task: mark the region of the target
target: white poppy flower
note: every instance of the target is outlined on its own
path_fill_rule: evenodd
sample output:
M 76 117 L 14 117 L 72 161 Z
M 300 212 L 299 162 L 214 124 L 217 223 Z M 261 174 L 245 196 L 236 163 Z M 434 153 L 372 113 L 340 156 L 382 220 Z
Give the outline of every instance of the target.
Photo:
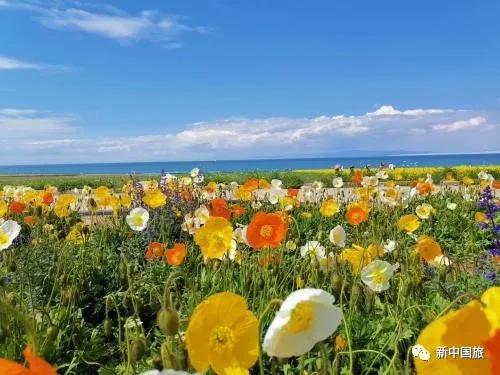
M 457 204 L 452 202 L 448 202 L 450 203 L 447 203 L 447 207 L 448 209 L 453 211 L 454 210 L 457 208 Z
M 393 240 L 388 240 L 384 243 L 383 244 L 384 252 L 387 253 L 392 253 L 397 245 L 397 242 Z
M 421 219 L 428 219 L 433 211 L 434 211 L 434 207 L 433 209 L 432 205 L 425 203 L 422 204 L 417 206 L 415 211 L 417 216 Z
M 280 197 L 279 190 L 275 189 L 271 189 L 269 193 L 268 199 L 269 203 L 273 204 L 273 205 L 278 203 Z
M 179 181 L 181 185 L 186 186 L 188 186 L 192 184 L 192 178 L 187 176 L 182 176 L 184 177 L 181 177 Z
M 333 305 L 334 301 L 334 296 L 323 290 L 305 288 L 291 293 L 284 301 L 267 331 L 264 338 L 263 345 L 263 349 L 269 356 L 281 358 L 288 358 L 294 356 L 300 356 L 311 350 L 315 344 L 331 336 L 339 326 L 341 324 L 343 315 L 341 309 Z
M 364 187 L 375 187 L 377 186 L 379 182 L 377 177 L 375 176 L 364 176 L 362 181 L 361 184 Z
M 395 169 L 395 165 L 392 163 L 391 162 L 388 166 L 388 167 L 390 170 L 394 170 Z
M 317 189 L 321 189 L 323 187 L 323 183 L 320 181 L 313 181 L 312 185 L 311 183 L 312 188 Z
M 234 239 L 232 239 L 230 248 L 228 251 L 227 256 L 231 261 L 235 261 L 238 253 L 237 250 L 237 241 Z M 223 257 L 224 258 L 226 255 L 223 256 Z
M 431 174 L 427 174 L 427 179 L 426 177 L 425 183 L 432 184 L 433 184 L 433 179 Z
M 11 220 L 7 220 L 0 224 L 0 251 L 6 249 L 11 246 L 15 238 L 20 234 L 21 226 L 15 221 Z
M 282 186 L 282 181 L 278 179 L 273 179 L 272 178 L 271 183 L 272 188 L 280 190 Z
M 431 265 L 436 266 L 449 266 L 452 264 L 451 260 L 447 257 L 443 255 L 438 255 L 434 260 L 430 262 Z
M 395 271 L 395 267 L 389 263 L 385 261 L 379 260 L 375 260 L 361 270 L 361 280 L 372 290 L 376 292 L 380 292 L 389 289 L 390 286 L 389 281 L 392 277 Z
M 149 212 L 141 206 L 136 208 L 132 209 L 126 217 L 126 221 L 130 228 L 135 231 L 141 231 L 145 229 L 149 220 Z
M 376 178 L 381 179 L 383 180 L 388 179 L 389 176 L 385 171 L 381 170 L 382 171 L 378 171 L 375 176 Z
M 341 188 L 343 185 L 343 181 L 342 177 L 337 177 L 333 179 L 332 184 L 334 188 Z
M 204 177 L 203 175 L 199 175 L 195 177 L 194 176 L 193 181 L 194 183 L 199 184 L 203 182 L 204 181 Z
M 194 178 L 195 177 L 199 175 L 199 168 L 193 168 L 190 172 L 190 176 Z
M 208 219 L 210 215 L 210 213 L 208 209 L 205 205 L 201 205 L 201 206 L 197 208 L 194 212 L 195 219 L 196 218 L 197 218 L 200 224 L 205 224 Z
M 308 241 L 305 245 L 300 248 L 300 253 L 302 257 L 311 256 L 309 257 L 314 257 L 319 261 L 323 258 L 325 257 L 326 253 L 325 249 L 321 244 L 319 241 Z
M 339 225 L 338 225 L 332 229 L 329 234 L 329 239 L 335 246 L 340 247 L 345 247 L 346 235 L 346 233 L 343 227 Z
M 169 173 L 168 173 L 161 177 L 161 181 L 165 183 L 168 183 L 173 181 L 177 179 L 177 177 L 176 176 Z
M 247 232 L 248 226 L 246 225 L 242 227 L 237 227 L 233 232 L 233 238 L 239 243 L 245 244 L 249 246 L 247 238 Z
M 480 171 L 478 174 L 478 179 L 483 180 L 489 180 L 491 175 L 490 176 L 487 172 L 483 171 Z

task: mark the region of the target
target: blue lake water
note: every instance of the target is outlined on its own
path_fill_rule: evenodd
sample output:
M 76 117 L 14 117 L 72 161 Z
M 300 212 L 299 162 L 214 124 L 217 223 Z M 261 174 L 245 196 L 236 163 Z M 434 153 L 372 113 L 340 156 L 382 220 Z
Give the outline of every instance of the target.
M 201 172 L 260 171 L 330 168 L 338 164 L 347 168 L 351 166 L 358 167 L 363 167 L 367 165 L 374 167 L 378 166 L 382 162 L 387 164 L 392 163 L 397 167 L 410 166 L 442 166 L 465 165 L 500 165 L 500 153 L 494 154 L 464 154 L 442 155 L 414 155 L 392 156 L 348 157 L 280 159 L 240 160 L 200 161 L 165 162 L 104 163 L 82 164 L 25 165 L 11 166 L 0 166 L 0 175 L 53 174 L 119 174 L 142 173 L 159 173 L 163 170 L 167 172 L 186 172 L 195 167 L 200 168 Z

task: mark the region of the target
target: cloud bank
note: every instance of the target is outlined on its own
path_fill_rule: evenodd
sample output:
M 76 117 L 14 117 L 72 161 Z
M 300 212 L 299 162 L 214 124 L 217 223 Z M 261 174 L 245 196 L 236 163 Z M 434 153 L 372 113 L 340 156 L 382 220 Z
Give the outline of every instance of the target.
M 283 117 L 259 118 L 234 118 L 190 124 L 180 131 L 136 136 L 116 136 L 112 138 L 103 138 L 89 134 L 76 116 L 29 109 L 0 108 L 0 126 L 3 136 L 0 140 L 0 156 L 3 164 L 144 161 L 237 159 L 287 156 L 292 157 L 325 155 L 352 150 L 375 150 L 379 151 L 406 150 L 422 152 L 464 152 L 489 151 L 498 149 L 499 122 L 488 119 L 495 115 L 476 111 L 445 109 L 420 109 L 398 110 L 390 106 L 383 106 L 375 111 L 357 115 L 340 115 L 297 118 Z

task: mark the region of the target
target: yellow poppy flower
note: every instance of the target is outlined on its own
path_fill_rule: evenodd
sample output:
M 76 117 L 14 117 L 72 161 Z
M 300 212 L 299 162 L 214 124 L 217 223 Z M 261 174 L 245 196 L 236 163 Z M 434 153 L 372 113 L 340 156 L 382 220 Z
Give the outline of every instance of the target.
M 143 198 L 143 202 L 151 208 L 153 209 L 161 207 L 165 205 L 166 203 L 166 196 L 159 190 L 151 190 L 146 193 Z
M 409 214 L 411 215 L 404 215 L 399 219 L 398 223 L 399 229 L 411 233 L 418 229 L 420 225 L 420 221 L 416 215 Z
M 82 222 L 75 224 L 70 230 L 66 238 L 67 241 L 72 242 L 76 244 L 83 244 L 88 238 L 88 229 Z
M 69 205 L 75 203 L 77 199 L 76 199 L 75 195 L 67 193 L 66 194 L 62 194 L 58 197 L 57 202 L 57 204 L 64 205 Z
M 330 217 L 334 215 L 339 212 L 339 205 L 334 199 L 330 198 L 331 199 L 328 199 L 323 202 L 322 203 L 320 207 L 320 212 L 322 216 L 326 217 Z
M 132 203 L 132 200 L 130 196 L 126 194 L 121 194 L 120 197 L 120 205 L 125 208 L 130 208 Z
M 462 179 L 462 183 L 467 186 L 469 186 L 473 184 L 474 184 L 474 179 L 471 178 L 467 176 L 466 176 Z
M 0 218 L 4 217 L 8 210 L 8 206 L 6 202 L 2 200 L 1 202 L 0 200 Z
M 252 191 L 250 191 L 246 189 L 243 187 L 239 187 L 235 192 L 235 198 L 242 201 L 250 201 L 252 198 Z
M 254 365 L 258 357 L 259 352 L 258 335 L 258 320 L 248 308 L 244 298 L 229 292 L 222 292 L 211 296 L 197 306 L 191 317 L 186 333 L 186 341 L 189 358 L 192 365 L 198 372 L 206 372 L 210 367 L 218 374 L 228 375 L 240 374 Z
M 369 245 L 366 249 L 359 245 L 353 244 L 351 248 L 347 248 L 343 250 L 340 255 L 340 260 L 349 262 L 351 265 L 354 273 L 359 273 L 361 269 L 373 261 L 373 259 L 384 254 L 384 251 L 382 247 L 377 245 Z
M 418 240 L 416 249 L 418 253 L 421 258 L 428 262 L 432 262 L 434 259 L 442 254 L 441 248 L 438 242 L 434 241 L 431 237 L 423 236 Z
M 494 331 L 500 329 L 500 286 L 496 286 L 498 287 L 493 287 L 489 288 L 486 292 L 484 292 L 481 298 L 481 302 L 485 305 L 485 313 L 491 324 Z
M 233 228 L 227 219 L 220 217 L 210 217 L 207 221 L 205 225 L 196 231 L 194 239 L 196 244 L 199 246 L 204 256 L 211 259 L 220 259 L 226 254 L 231 247 Z
M 54 212 L 58 218 L 64 218 L 70 215 L 70 209 L 68 205 L 57 203 L 54 207 Z
M 488 223 L 490 222 L 487 217 L 485 213 L 483 212 L 476 212 L 474 217 L 475 217 L 476 224 L 477 223 Z
M 470 302 L 458 310 L 449 312 L 429 324 L 421 333 L 417 342 L 429 351 L 432 356 L 426 361 L 415 358 L 415 366 L 418 374 L 493 374 L 492 362 L 495 358 L 494 353 L 487 348 L 482 350 L 485 346 L 495 335 L 495 324 L 498 324 L 499 313 L 498 304 L 500 300 L 500 287 L 492 287 L 483 294 L 481 300 L 485 305 L 475 300 Z M 450 355 L 450 348 L 458 349 L 463 347 L 471 349 L 470 358 L 460 355 L 455 351 Z M 446 356 L 438 357 L 441 347 L 446 351 Z M 474 348 L 478 349 L 482 353 L 475 352 Z

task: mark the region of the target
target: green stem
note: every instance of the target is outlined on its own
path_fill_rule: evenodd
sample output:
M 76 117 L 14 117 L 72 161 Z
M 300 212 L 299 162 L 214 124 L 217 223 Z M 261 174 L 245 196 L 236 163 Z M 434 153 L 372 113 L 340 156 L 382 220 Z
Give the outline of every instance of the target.
M 258 327 L 259 337 L 263 336 L 262 335 L 262 331 L 263 321 L 266 316 L 274 305 L 277 304 L 281 305 L 283 301 L 279 299 L 272 299 L 267 305 L 263 312 L 260 316 L 259 318 Z M 263 350 L 262 347 L 262 341 L 263 340 L 259 339 L 259 363 L 260 375 L 264 375 Z

